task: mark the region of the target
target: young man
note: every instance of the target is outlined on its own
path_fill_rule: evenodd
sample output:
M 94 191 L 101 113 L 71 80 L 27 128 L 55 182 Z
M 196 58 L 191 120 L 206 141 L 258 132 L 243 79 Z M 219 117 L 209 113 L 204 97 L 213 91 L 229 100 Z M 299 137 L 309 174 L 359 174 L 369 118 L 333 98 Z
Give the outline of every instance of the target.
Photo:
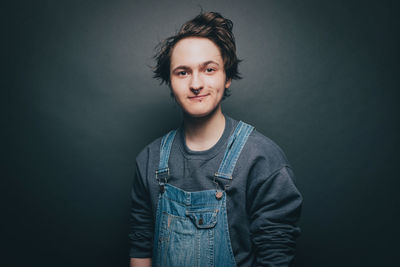
M 245 123 L 237 121 L 223 114 L 221 108 L 221 100 L 228 95 L 228 89 L 233 79 L 239 78 L 235 44 L 231 21 L 214 12 L 201 14 L 184 24 L 178 33 L 163 42 L 156 57 L 157 61 L 155 76 L 169 85 L 173 96 L 183 111 L 183 123 L 181 127 L 152 142 L 141 151 L 136 160 L 136 171 L 132 191 L 131 232 L 131 266 L 288 266 L 293 260 L 295 249 L 295 241 L 300 231 L 296 224 L 300 215 L 302 198 L 294 184 L 292 171 L 283 153 L 277 145 Z

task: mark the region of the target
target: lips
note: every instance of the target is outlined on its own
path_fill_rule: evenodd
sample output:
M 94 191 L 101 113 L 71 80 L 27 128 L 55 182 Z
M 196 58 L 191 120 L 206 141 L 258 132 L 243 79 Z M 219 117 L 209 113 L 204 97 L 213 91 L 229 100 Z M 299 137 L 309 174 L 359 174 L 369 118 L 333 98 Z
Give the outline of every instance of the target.
M 194 100 L 201 100 L 208 96 L 210 94 L 203 94 L 201 95 L 189 96 L 189 99 Z

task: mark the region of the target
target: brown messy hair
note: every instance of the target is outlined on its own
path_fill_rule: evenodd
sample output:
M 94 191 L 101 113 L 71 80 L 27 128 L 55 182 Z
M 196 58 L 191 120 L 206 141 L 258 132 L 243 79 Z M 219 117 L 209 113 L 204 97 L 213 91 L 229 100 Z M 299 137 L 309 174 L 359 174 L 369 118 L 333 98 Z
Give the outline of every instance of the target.
M 179 41 L 188 37 L 200 37 L 207 38 L 215 43 L 219 47 L 224 64 L 224 68 L 227 80 L 232 79 L 241 79 L 240 73 L 238 71 L 238 65 L 240 62 L 236 55 L 236 48 L 234 36 L 232 32 L 233 24 L 231 20 L 223 17 L 220 13 L 214 12 L 202 12 L 191 20 L 182 25 L 177 34 L 166 39 L 158 44 L 156 53 L 154 57 L 157 63 L 153 71 L 154 75 L 153 77 L 161 80 L 161 84 L 166 83 L 170 88 L 170 60 L 174 46 Z M 224 97 L 229 96 L 229 92 L 226 88 L 224 92 Z

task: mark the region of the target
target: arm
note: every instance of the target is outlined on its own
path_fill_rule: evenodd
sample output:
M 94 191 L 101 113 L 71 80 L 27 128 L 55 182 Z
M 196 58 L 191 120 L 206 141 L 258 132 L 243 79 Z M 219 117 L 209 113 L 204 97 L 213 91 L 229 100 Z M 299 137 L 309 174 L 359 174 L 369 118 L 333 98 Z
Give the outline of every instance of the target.
M 151 259 L 152 258 L 131 258 L 130 261 L 130 267 L 151 267 L 152 262 Z
M 300 217 L 302 201 L 302 197 L 293 182 L 293 174 L 289 166 L 284 166 L 272 173 L 267 178 L 262 172 L 262 163 L 259 170 L 256 166 L 253 174 L 258 176 L 252 178 L 248 188 L 251 199 L 249 199 L 249 214 L 251 222 L 250 229 L 253 243 L 256 249 L 257 266 L 290 266 L 294 258 L 296 243 L 296 239 L 300 233 L 300 229 L 296 225 Z
M 144 166 L 137 161 L 136 168 L 136 172 L 133 181 L 131 193 L 131 200 L 130 231 L 129 237 L 130 239 L 130 257 L 136 259 L 131 261 L 131 265 L 138 266 L 149 260 L 152 256 L 153 238 L 154 226 L 152 214 L 150 194 L 145 184 L 143 171 L 140 170 L 140 166 Z

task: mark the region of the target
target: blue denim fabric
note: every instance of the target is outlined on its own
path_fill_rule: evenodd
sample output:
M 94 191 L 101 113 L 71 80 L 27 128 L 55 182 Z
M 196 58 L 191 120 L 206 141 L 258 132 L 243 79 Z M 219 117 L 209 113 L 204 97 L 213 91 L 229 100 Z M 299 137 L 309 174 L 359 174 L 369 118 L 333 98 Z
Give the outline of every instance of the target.
M 230 137 L 228 141 L 227 148 L 225 152 L 224 157 L 221 163 L 217 173 L 215 175 L 216 177 L 228 179 L 232 179 L 232 174 L 239 156 L 248 138 L 254 127 L 245 123 L 240 121 L 237 126 L 234 132 Z
M 157 208 L 152 262 L 154 266 L 167 267 L 202 266 L 236 266 L 229 235 L 226 207 L 226 193 L 220 189 L 191 192 L 187 192 L 168 184 L 168 164 L 169 154 L 176 131 L 172 131 L 163 137 L 161 144 L 159 169 L 155 172 L 160 186 L 160 194 Z M 232 175 L 237 159 L 251 132 L 253 127 L 240 121 L 228 142 L 224 157 L 216 174 L 216 178 L 232 179 Z

